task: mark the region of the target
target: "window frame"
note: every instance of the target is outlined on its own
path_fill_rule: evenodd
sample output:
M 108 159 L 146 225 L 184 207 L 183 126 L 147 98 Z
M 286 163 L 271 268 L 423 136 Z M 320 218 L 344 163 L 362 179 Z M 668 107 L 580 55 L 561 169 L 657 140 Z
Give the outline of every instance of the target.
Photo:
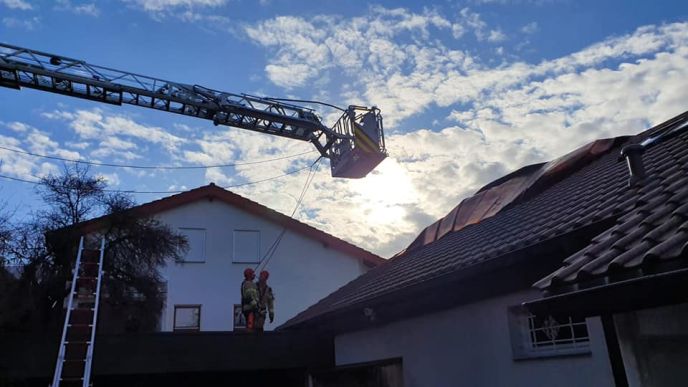
M 201 260 L 187 260 L 187 255 L 188 253 L 183 256 L 177 263 L 191 264 L 195 264 L 206 263 L 207 259 L 207 228 L 199 227 L 178 227 L 178 230 L 186 237 L 188 236 L 181 230 L 188 230 L 203 231 L 203 252 Z M 189 252 L 191 251 L 191 247 L 189 244 Z
M 569 316 L 567 322 L 560 322 L 550 316 L 546 316 L 559 324 L 554 326 L 556 329 L 571 329 L 571 339 L 565 341 L 572 341 L 572 344 L 561 344 L 557 345 L 556 338 L 552 339 L 552 346 L 537 346 L 533 339 L 534 332 L 543 330 L 547 328 L 533 326 L 535 316 L 522 305 L 509 307 L 507 311 L 513 358 L 515 360 L 519 360 L 543 358 L 567 356 L 591 355 L 590 344 L 591 339 L 589 327 L 585 318 L 580 321 Z M 574 327 L 584 325 L 586 334 L 585 336 L 577 336 Z
M 263 257 L 261 255 L 261 231 L 254 229 L 234 229 L 232 233 L 232 264 L 257 264 L 261 262 Z M 238 260 L 236 257 L 236 250 L 237 232 L 250 232 L 257 233 L 257 260 L 248 260 L 244 259 Z
M 175 304 L 173 311 L 173 324 L 172 328 L 173 332 L 200 332 L 201 324 L 202 304 Z M 198 309 L 198 326 L 194 328 L 178 328 L 176 323 L 177 319 L 177 309 Z

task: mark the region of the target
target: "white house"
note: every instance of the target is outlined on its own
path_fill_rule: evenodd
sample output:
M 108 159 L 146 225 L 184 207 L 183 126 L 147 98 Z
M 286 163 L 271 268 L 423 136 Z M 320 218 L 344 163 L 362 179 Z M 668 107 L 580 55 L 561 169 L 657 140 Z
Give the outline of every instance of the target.
M 245 268 L 256 268 L 280 235 L 285 232 L 265 268 L 270 274 L 269 283 L 275 294 L 275 322 L 266 324 L 266 331 L 286 321 L 321 298 L 385 260 L 376 255 L 241 196 L 211 184 L 138 206 L 133 209 L 137 214 L 154 217 L 188 238 L 189 249 L 182 261 L 169 263 L 160 269 L 166 284 L 166 297 L 159 327 L 161 331 L 230 331 L 242 325 L 243 316 L 238 311 L 240 303 L 240 286 Z

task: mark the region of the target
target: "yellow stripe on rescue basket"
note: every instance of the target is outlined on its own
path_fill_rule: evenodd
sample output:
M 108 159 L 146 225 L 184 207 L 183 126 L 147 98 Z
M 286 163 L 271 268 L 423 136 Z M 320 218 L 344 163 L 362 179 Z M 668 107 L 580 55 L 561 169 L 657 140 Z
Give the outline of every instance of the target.
M 375 153 L 379 152 L 378 147 L 367 135 L 357 123 L 354 126 L 355 143 L 356 147 L 360 147 L 363 150 L 370 153 Z

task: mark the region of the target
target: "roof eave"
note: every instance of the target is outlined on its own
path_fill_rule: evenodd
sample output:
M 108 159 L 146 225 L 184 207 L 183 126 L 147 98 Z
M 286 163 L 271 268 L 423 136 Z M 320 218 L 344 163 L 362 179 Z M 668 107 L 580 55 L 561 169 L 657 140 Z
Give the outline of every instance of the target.
M 560 265 L 561 261 L 615 222 L 615 217 L 610 217 L 536 244 L 504 254 L 468 267 L 459 271 L 450 272 L 436 278 L 399 289 L 303 320 L 298 315 L 282 325 L 277 329 L 311 329 L 318 326 L 338 332 L 358 330 L 375 325 L 363 319 L 363 308 L 374 308 L 384 307 L 391 310 L 388 315 L 378 317 L 386 323 L 453 307 L 513 291 L 529 289 L 534 282 Z M 514 276 L 514 268 L 521 269 L 522 275 Z M 437 295 L 447 295 L 446 299 L 440 299 Z M 428 300 L 435 300 L 432 306 Z
M 662 306 L 688 302 L 688 268 L 642 276 L 621 281 L 604 284 L 566 293 L 549 296 L 523 303 L 533 314 L 577 316 L 585 317 L 606 315 Z

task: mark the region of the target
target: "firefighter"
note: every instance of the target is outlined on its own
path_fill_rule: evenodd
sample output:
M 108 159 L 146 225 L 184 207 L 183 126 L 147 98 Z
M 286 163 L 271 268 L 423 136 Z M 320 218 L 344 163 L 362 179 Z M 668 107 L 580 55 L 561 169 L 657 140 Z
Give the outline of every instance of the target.
M 268 317 L 271 324 L 274 319 L 274 295 L 271 287 L 266 283 L 269 276 L 269 272 L 265 270 L 260 272 L 257 288 L 259 297 L 258 300 L 258 312 L 256 318 L 256 329 L 263 332 L 266 316 Z
M 254 281 L 255 277 L 254 269 L 248 268 L 244 272 L 244 280 L 241 286 L 241 298 L 242 312 L 245 317 L 247 330 L 253 330 L 255 326 L 255 321 L 258 310 L 258 290 Z

